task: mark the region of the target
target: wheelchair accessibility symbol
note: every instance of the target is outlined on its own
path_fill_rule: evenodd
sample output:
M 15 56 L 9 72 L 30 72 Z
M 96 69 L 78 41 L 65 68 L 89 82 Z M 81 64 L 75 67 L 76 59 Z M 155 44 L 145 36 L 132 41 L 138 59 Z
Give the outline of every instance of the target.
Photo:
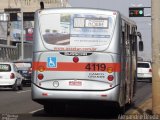
M 48 57 L 47 60 L 47 66 L 50 68 L 56 68 L 57 66 L 57 61 L 56 57 Z

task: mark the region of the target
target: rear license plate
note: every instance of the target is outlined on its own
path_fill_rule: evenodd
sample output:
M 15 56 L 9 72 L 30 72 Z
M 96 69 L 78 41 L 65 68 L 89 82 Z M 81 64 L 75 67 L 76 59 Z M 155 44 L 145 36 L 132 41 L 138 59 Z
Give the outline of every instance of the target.
M 140 72 L 139 77 L 143 77 L 144 75 L 145 74 L 141 73 Z
M 69 81 L 69 86 L 82 86 L 82 82 L 81 81 L 73 80 L 74 81 Z

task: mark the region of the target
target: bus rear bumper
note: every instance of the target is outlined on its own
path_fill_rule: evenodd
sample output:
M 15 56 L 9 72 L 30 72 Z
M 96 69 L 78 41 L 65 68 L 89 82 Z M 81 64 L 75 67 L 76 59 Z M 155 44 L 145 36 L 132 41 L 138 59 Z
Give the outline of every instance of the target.
M 33 84 L 32 85 L 32 100 L 36 101 L 37 102 L 42 104 L 46 101 L 72 101 L 76 100 L 75 101 L 79 100 L 84 101 L 82 100 L 87 101 L 109 101 L 118 102 L 119 94 L 119 85 L 111 89 L 102 91 L 81 91 L 77 90 L 79 91 L 72 90 L 66 91 L 68 90 L 48 90 L 40 88 L 37 86 Z

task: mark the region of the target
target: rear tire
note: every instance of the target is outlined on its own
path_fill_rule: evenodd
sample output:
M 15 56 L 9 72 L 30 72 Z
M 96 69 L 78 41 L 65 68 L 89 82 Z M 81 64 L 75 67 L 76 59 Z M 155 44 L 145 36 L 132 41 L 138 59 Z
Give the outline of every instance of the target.
M 125 104 L 124 106 L 120 106 L 119 103 L 115 102 L 117 103 L 113 103 L 112 108 L 112 112 L 113 112 L 115 116 L 123 115 L 125 112 Z
M 125 105 L 123 106 L 120 107 L 120 106 L 117 107 L 117 111 L 118 113 L 116 114 L 120 115 L 124 115 L 126 110 L 125 106 L 126 107 Z
M 18 86 L 19 91 L 20 90 L 23 90 L 23 84 L 21 82 L 20 86 Z
M 18 91 L 17 81 L 16 83 L 15 81 L 15 83 L 12 87 L 12 88 L 14 91 Z
M 54 113 L 53 112 L 53 106 L 51 105 L 44 105 L 44 111 L 48 114 Z
M 134 82 L 133 89 L 133 97 L 134 97 L 136 93 L 137 84 L 137 80 L 138 79 L 134 78 Z

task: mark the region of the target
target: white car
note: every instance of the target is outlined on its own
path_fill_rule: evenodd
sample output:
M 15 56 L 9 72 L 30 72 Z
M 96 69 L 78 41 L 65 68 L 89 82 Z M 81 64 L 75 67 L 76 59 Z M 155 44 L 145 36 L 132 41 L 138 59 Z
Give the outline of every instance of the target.
M 137 64 L 137 77 L 139 81 L 139 79 L 141 80 L 145 80 L 148 79 L 151 83 L 152 81 L 152 67 L 150 62 L 141 61 L 140 63 L 140 60 Z
M 0 87 L 9 87 L 16 91 L 16 90 L 20 89 L 18 90 L 22 90 L 23 88 L 22 84 L 22 80 L 23 78 L 21 74 L 19 73 L 18 72 L 17 68 L 14 63 L 8 62 L 0 62 Z

